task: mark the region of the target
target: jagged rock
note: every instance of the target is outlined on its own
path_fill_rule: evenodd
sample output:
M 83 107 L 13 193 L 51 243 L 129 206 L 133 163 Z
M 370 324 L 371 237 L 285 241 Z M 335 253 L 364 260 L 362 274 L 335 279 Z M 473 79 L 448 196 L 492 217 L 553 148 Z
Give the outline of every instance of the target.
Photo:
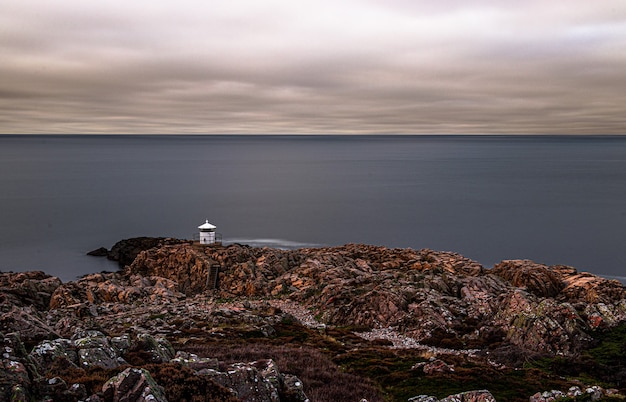
M 108 303 L 135 304 L 144 300 L 154 303 L 175 301 L 185 297 L 177 290 L 178 284 L 172 280 L 162 277 L 143 277 L 135 274 L 127 278 L 117 273 L 98 273 L 84 276 L 77 281 L 68 283 L 58 287 L 52 295 L 50 305 L 52 309 L 67 308 L 77 309 L 81 304 L 98 305 Z M 97 311 L 89 311 L 89 315 L 97 315 Z
M 372 328 L 394 327 L 406 335 L 427 343 L 447 347 L 462 347 L 466 344 L 479 345 L 486 342 L 505 341 L 524 349 L 553 354 L 573 354 L 591 338 L 588 333 L 598 326 L 610 327 L 626 320 L 626 288 L 617 281 L 610 281 L 588 274 L 582 275 L 562 266 L 549 267 L 526 260 L 503 261 L 492 270 L 487 270 L 475 262 L 454 253 L 426 250 L 399 249 L 351 244 L 339 247 L 294 250 L 260 249 L 236 245 L 224 247 L 198 247 L 187 244 L 176 244 L 143 251 L 124 271 L 124 276 L 161 276 L 177 282 L 179 291 L 191 295 L 205 290 L 210 267 L 219 263 L 221 273 L 219 294 L 226 296 L 261 296 L 286 297 L 310 306 L 324 324 L 366 326 Z M 582 287 L 593 296 L 594 303 L 582 304 L 579 291 Z
M 412 397 L 408 399 L 408 402 L 439 402 L 439 399 L 433 396 L 423 395 L 417 395 L 419 396 Z
M 68 339 L 59 338 L 54 340 L 47 340 L 40 343 L 33 348 L 29 355 L 36 366 L 39 372 L 43 373 L 47 372 L 58 359 L 62 359 L 66 361 L 68 366 L 78 367 L 78 352 L 73 342 Z
M 100 247 L 100 248 L 93 250 L 87 253 L 87 255 L 92 256 L 100 257 L 104 257 L 108 256 L 109 252 L 109 250 L 108 249 L 104 247 Z
M 556 390 L 538 392 L 529 398 L 529 402 L 549 402 L 567 398 L 576 398 L 584 396 L 584 400 L 595 401 L 601 400 L 604 396 L 619 395 L 619 393 L 611 389 L 606 390 L 599 386 L 595 385 L 582 389 L 576 386 L 571 387 L 567 392 Z M 618 396 L 619 399 L 623 399 L 623 396 Z
M 31 272 L 9 273 L 0 273 L 0 305 L 3 306 L 2 310 L 7 310 L 10 306 L 25 307 L 29 306 L 41 310 L 47 309 L 50 301 L 51 295 L 62 283 L 60 279 L 46 274 L 40 271 L 29 271 Z
M 281 396 L 285 399 L 290 401 L 299 402 L 308 402 L 309 400 L 304 391 L 304 386 L 301 380 L 297 377 L 293 375 L 287 374 L 283 374 L 283 380 Z
M 564 289 L 565 285 L 558 274 L 544 265 L 535 263 L 529 260 L 507 260 L 493 266 L 492 272 L 509 282 L 513 286 L 525 289 L 528 292 L 540 297 L 555 297 Z
M 100 331 L 91 330 L 75 335 L 74 344 L 78 351 L 78 358 L 79 366 L 85 368 L 96 366 L 104 368 L 115 368 L 127 363 L 121 357 L 117 355 L 116 351 L 111 345 L 108 338 Z
M 219 384 L 231 390 L 238 399 L 263 402 L 280 402 L 278 383 L 280 374 L 272 360 L 266 360 L 249 363 L 238 363 L 228 366 L 226 371 L 205 370 L 203 373 Z
M 157 247 L 168 245 L 184 243 L 189 243 L 188 241 L 170 238 L 139 237 L 134 238 L 125 239 L 116 243 L 107 254 L 107 258 L 118 262 L 121 267 L 131 264 L 140 252 Z
M 471 391 L 465 392 L 458 394 L 452 395 L 442 399 L 440 402 L 496 402 L 494 396 L 487 390 L 480 390 L 476 391 Z
M 26 401 L 30 400 L 31 378 L 38 378 L 38 374 L 33 363 L 28 356 L 18 333 L 11 333 L 4 335 L 0 333 L 0 346 L 2 349 L 2 354 L 0 358 L 0 400 L 5 401 Z
M 126 368 L 123 372 L 107 381 L 102 388 L 102 392 L 105 400 L 115 402 L 133 401 L 134 402 L 168 402 L 164 394 L 164 390 L 156 383 L 147 370 L 134 368 Z
M 29 307 L 23 307 L 21 308 L 13 306 L 10 311 L 0 314 L 0 331 L 5 332 L 15 332 L 19 333 L 24 341 L 31 342 L 35 342 L 43 339 L 58 338 L 59 336 L 39 315 L 37 311 Z
M 477 391 L 470 391 L 448 396 L 440 400 L 433 396 L 423 395 L 416 396 L 408 399 L 408 402 L 496 402 L 496 401 L 492 394 L 487 390 L 479 390 Z
M 289 400 L 304 400 L 305 396 L 298 378 L 280 373 L 275 364 L 264 361 L 237 364 L 222 372 L 216 359 L 176 353 L 165 336 L 182 344 L 206 337 L 210 342 L 237 334 L 272 338 L 283 321 L 295 319 L 279 306 L 295 304 L 301 306 L 319 331 L 333 325 L 356 326 L 395 334 L 387 343 L 395 347 L 434 346 L 433 350 L 455 357 L 462 353 L 453 349 L 478 349 L 497 344 L 499 349 L 489 350 L 491 358 L 507 364 L 506 353 L 516 356 L 532 353 L 576 355 L 591 340 L 596 328 L 609 328 L 626 321 L 626 288 L 620 284 L 562 266 L 547 266 L 524 260 L 504 261 L 491 270 L 458 254 L 428 250 L 397 249 L 353 244 L 338 247 L 292 250 L 247 247 L 240 245 L 203 247 L 183 241 L 129 242 L 126 249 L 139 248 L 133 262 L 120 272 L 91 274 L 66 284 L 40 273 L 30 275 L 0 274 L 0 283 L 21 290 L 0 292 L 0 331 L 20 331 L 29 345 L 39 342 L 31 354 L 16 359 L 32 382 L 1 390 L 22 398 L 21 390 L 33 387 L 68 396 L 74 385 L 41 382 L 55 362 L 73 370 L 72 366 L 115 368 L 124 363 L 123 355 L 135 366 L 150 363 L 176 362 L 187 366 L 186 371 L 214 378 L 242 395 L 256 395 L 265 400 L 287 395 Z M 452 372 L 453 367 L 439 360 L 418 367 L 428 373 Z M 210 268 L 220 266 L 219 290 L 206 285 Z M 489 395 L 456 394 L 452 400 L 478 400 Z M 268 304 L 258 299 L 273 298 Z M 32 354 L 43 348 L 46 354 Z M 464 350 L 464 357 L 476 353 Z
M 425 374 L 446 373 L 454 372 L 454 367 L 447 364 L 443 361 L 439 359 L 434 359 L 434 360 L 425 364 L 422 369 Z
M 194 354 L 178 351 L 176 354 L 175 358 L 170 361 L 173 363 L 178 363 L 189 367 L 197 372 L 204 370 L 212 370 L 217 371 L 219 368 L 219 363 L 217 359 L 213 358 L 206 358 L 200 357 Z
M 162 337 L 155 337 L 149 334 L 139 334 L 137 337 L 141 349 L 149 353 L 151 357 L 150 363 L 163 363 L 168 362 L 175 357 L 175 351 L 169 341 Z

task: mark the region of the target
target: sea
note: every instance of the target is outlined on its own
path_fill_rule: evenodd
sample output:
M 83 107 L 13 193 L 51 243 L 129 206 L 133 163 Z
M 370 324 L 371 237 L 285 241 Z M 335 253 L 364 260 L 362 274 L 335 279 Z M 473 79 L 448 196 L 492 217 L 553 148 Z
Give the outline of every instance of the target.
M 206 220 L 216 226 L 225 244 L 235 243 L 291 249 L 361 243 L 391 247 L 454 251 L 489 267 L 505 259 L 528 259 L 549 265 L 562 264 L 626 283 L 626 136 L 318 136 L 52 135 L 0 135 L 0 272 L 41 270 L 68 282 L 88 273 L 117 270 L 117 264 L 85 253 L 102 246 L 109 248 L 118 240 L 140 236 L 153 236 L 192 239 Z

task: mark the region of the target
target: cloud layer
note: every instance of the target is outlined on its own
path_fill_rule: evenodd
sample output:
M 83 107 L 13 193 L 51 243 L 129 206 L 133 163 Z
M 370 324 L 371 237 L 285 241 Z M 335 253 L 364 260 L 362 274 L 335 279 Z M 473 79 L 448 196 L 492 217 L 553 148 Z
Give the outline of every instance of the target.
M 622 0 L 550 2 L 395 0 L 305 0 L 159 1 L 134 1 L 110 0 L 105 2 L 20 0 L 4 4 L 0 20 L 0 133 L 227 133 L 503 133 L 626 134 L 626 8 Z

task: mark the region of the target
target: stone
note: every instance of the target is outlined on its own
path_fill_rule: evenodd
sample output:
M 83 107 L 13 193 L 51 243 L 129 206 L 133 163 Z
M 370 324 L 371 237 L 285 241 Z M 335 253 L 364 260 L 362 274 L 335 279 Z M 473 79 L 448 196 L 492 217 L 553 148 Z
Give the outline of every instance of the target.
M 419 396 L 412 397 L 408 399 L 408 402 L 439 402 L 439 399 L 433 396 L 423 395 L 417 395 Z
M 135 368 L 127 368 L 120 374 L 109 379 L 102 387 L 102 392 L 104 400 L 114 402 L 167 402 L 163 388 L 156 383 L 147 370 Z
M 37 311 L 29 307 L 23 307 L 21 308 L 13 306 L 10 311 L 0 314 L 0 331 L 7 333 L 12 332 L 19 333 L 23 341 L 34 342 L 44 339 L 55 338 L 60 337 L 39 315 Z
M 308 402 L 309 400 L 304 391 L 304 385 L 300 379 L 297 376 L 288 374 L 283 374 L 283 389 L 281 392 L 281 396 L 290 401 L 299 402 Z
M 63 359 L 69 366 L 78 367 L 78 352 L 73 342 L 67 339 L 59 338 L 56 339 L 43 341 L 33 348 L 29 355 L 39 371 L 43 373 L 47 372 L 58 359 Z
M 96 366 L 104 368 L 115 368 L 125 363 L 117 354 L 115 349 L 111 345 L 108 338 L 100 331 L 91 330 L 77 334 L 74 344 L 78 351 L 78 361 L 80 367 L 85 368 Z
M 422 369 L 425 374 L 431 375 L 437 373 L 447 373 L 454 372 L 454 368 L 443 361 L 439 359 L 436 359 L 432 361 L 425 364 Z
M 487 390 L 479 390 L 475 391 L 470 391 L 457 394 L 449 396 L 440 400 L 440 402 L 496 402 L 496 400 L 492 394 Z
M 137 340 L 141 345 L 141 349 L 150 353 L 152 363 L 164 363 L 168 362 L 175 357 L 175 351 L 171 344 L 163 337 L 155 337 L 149 334 L 144 333 L 137 336 Z
M 236 397 L 241 400 L 277 402 L 280 402 L 279 390 L 275 385 L 274 380 L 263 376 L 260 371 L 272 370 L 267 366 L 272 363 L 267 362 L 238 363 L 228 366 L 225 371 L 221 371 L 207 370 L 202 372 L 217 383 L 231 390 Z
M 4 335 L 0 334 L 0 345 L 2 348 L 2 354 L 0 360 L 0 400 L 5 401 L 26 401 L 30 400 L 30 391 L 32 384 L 31 378 L 38 378 L 38 374 L 34 366 L 28 357 L 20 338 L 19 334 L 14 333 Z
M 92 256 L 101 257 L 105 257 L 107 256 L 109 252 L 107 248 L 103 247 L 101 247 L 87 253 L 87 255 Z

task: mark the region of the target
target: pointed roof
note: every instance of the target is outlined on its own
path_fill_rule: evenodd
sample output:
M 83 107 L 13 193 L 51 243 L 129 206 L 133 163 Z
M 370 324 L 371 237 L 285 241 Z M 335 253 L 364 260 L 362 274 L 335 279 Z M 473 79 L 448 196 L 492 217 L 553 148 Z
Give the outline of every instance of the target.
M 208 222 L 208 220 L 206 220 L 205 223 L 199 226 L 198 229 L 216 229 L 216 226 L 213 225 Z

